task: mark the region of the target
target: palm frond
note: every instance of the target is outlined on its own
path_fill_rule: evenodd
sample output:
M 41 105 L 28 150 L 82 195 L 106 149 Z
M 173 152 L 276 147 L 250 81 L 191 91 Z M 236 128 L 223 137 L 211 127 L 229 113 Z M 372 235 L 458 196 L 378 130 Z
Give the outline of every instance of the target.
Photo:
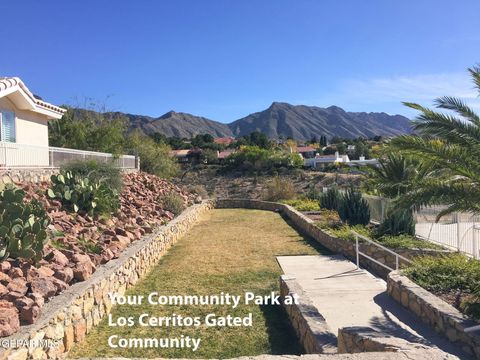
M 473 110 L 473 109 L 466 105 L 461 99 L 455 97 L 447 96 L 438 98 L 434 101 L 436 106 L 439 108 L 451 110 L 475 124 L 476 126 L 480 126 L 480 117 Z
M 479 93 L 480 95 L 480 66 L 476 65 L 471 68 L 468 69 L 469 72 L 475 85 L 475 87 Z

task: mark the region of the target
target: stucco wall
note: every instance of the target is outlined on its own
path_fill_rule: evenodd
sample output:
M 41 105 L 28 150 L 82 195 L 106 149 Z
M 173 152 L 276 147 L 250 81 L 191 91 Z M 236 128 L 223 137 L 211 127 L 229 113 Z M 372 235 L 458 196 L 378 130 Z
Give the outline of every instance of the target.
M 48 146 L 48 124 L 46 116 L 28 111 L 20 110 L 16 108 L 12 102 L 5 97 L 0 98 L 0 109 L 5 109 L 14 112 L 16 117 L 15 127 L 16 125 L 16 142 L 20 144 L 36 145 L 41 146 Z
M 0 164 L 5 165 L 13 164 L 16 166 L 49 166 L 48 137 L 48 124 L 47 117 L 43 115 L 29 111 L 21 110 L 17 109 L 11 101 L 6 97 L 0 98 L 0 108 L 15 112 L 15 122 L 16 144 L 27 145 L 27 147 L 18 150 L 14 145 L 0 149 Z M 30 149 L 28 146 L 32 146 Z M 40 146 L 40 148 L 35 147 Z

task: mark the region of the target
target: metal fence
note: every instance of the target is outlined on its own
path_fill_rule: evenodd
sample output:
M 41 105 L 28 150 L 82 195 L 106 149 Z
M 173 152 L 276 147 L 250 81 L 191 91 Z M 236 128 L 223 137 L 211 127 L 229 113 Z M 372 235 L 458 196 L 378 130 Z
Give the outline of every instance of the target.
M 414 213 L 415 227 L 416 237 L 439 244 L 450 249 L 464 253 L 477 259 L 480 259 L 480 216 L 467 213 L 454 213 L 444 216 L 436 222 L 437 215 L 447 206 L 434 206 L 424 208 Z M 380 223 L 384 220 L 388 208 L 392 200 L 388 198 L 377 196 L 362 194 L 363 198 L 369 203 L 372 223 Z M 328 188 L 323 189 L 324 193 Z
M 460 251 L 480 260 L 479 244 L 480 238 L 480 216 L 467 213 L 454 213 L 441 217 L 437 223 L 435 218 L 446 206 L 434 206 L 432 207 L 424 208 L 415 213 L 416 226 L 416 235 L 421 238 L 437 243 L 454 250 Z
M 135 156 L 129 155 L 125 155 L 115 156 L 111 154 L 98 152 L 78 150 L 65 148 L 49 147 L 22 144 L 6 142 L 0 142 L 0 168 L 57 168 L 68 162 L 79 160 L 96 160 L 100 162 L 112 162 L 118 167 L 124 169 L 134 169 L 138 168 L 139 162 Z

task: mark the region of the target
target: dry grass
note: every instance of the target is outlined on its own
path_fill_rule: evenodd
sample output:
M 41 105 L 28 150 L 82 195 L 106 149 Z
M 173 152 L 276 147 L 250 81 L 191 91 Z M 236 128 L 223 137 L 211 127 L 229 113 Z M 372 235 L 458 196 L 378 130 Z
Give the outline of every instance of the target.
M 148 295 L 153 290 L 165 295 L 182 294 L 217 294 L 222 291 L 238 295 L 251 290 L 259 295 L 268 294 L 272 291 L 278 291 L 278 279 L 281 271 L 275 259 L 276 255 L 317 254 L 319 250 L 287 224 L 278 214 L 264 211 L 236 209 L 212 210 L 182 239 L 176 244 L 147 277 L 127 293 Z M 213 312 L 219 315 L 245 316 L 253 312 L 253 327 L 223 328 L 202 327 L 194 328 L 147 328 L 138 326 L 122 328 L 109 327 L 105 320 L 88 335 L 86 339 L 70 353 L 70 357 L 144 357 L 191 358 L 224 358 L 265 354 L 298 354 L 302 352 L 284 311 L 280 306 L 241 305 L 235 309 L 223 306 L 156 306 L 146 305 L 141 307 L 131 306 L 118 306 L 113 309 L 113 316 L 132 316 L 147 313 L 157 316 L 166 316 L 174 313 L 186 316 L 202 316 Z M 203 339 L 197 352 L 186 349 L 112 349 L 108 347 L 107 340 L 112 333 L 125 337 L 176 337 L 182 334 Z

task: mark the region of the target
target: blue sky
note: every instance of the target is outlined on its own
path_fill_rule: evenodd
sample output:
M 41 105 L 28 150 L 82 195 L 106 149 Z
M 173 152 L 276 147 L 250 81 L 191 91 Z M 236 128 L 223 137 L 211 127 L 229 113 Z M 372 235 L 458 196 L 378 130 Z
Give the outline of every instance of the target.
M 34 93 L 55 104 L 79 104 L 87 97 L 106 105 L 107 109 L 154 116 L 158 116 L 170 110 L 188 112 L 224 122 L 228 122 L 268 107 L 272 101 L 321 106 L 337 105 L 351 111 L 378 111 L 414 115 L 399 103 L 405 100 L 430 104 L 434 97 L 444 95 L 460 96 L 480 107 L 465 69 L 480 62 L 480 35 L 478 28 L 479 0 L 464 0 L 453 3 L 445 0 L 247 0 L 237 1 L 225 0 L 117 1 L 97 0 L 67 1 L 54 0 L 0 1 L 2 52 L 0 59 L 0 76 L 20 76 Z

